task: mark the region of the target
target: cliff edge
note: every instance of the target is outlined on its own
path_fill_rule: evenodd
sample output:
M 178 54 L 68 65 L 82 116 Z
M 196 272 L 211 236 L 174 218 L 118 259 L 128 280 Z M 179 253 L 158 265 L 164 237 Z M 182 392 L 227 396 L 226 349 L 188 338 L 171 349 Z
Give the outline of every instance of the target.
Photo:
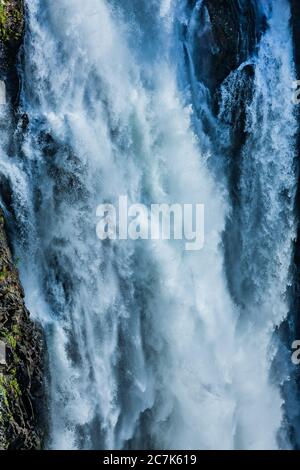
M 39 328 L 30 320 L 28 311 L 25 306 L 23 290 L 19 278 L 18 271 L 14 262 L 8 241 L 3 211 L 5 196 L 0 191 L 0 198 L 0 449 L 37 449 L 41 448 L 42 433 L 39 426 L 38 409 L 42 394 L 43 375 L 42 377 L 43 349 L 42 333 Z M 17 105 L 19 90 L 19 82 L 16 65 L 19 48 L 22 42 L 24 26 L 24 7 L 23 0 L 0 0 L 0 82 L 11 111 L 14 112 Z M 14 131 L 13 119 L 10 124 L 12 135 Z

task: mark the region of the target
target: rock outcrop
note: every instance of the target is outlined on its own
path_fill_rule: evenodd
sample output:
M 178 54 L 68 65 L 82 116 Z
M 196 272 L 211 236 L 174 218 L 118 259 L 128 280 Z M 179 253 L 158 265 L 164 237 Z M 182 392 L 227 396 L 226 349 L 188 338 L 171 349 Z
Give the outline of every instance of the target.
M 240 155 L 247 136 L 247 132 L 245 127 L 247 106 L 252 99 L 253 89 L 254 69 L 252 63 L 261 37 L 267 27 L 267 23 L 264 13 L 258 0 L 203 0 L 200 7 L 195 0 L 189 0 L 190 8 L 196 24 L 193 28 L 193 41 L 192 56 L 195 73 L 198 80 L 204 83 L 210 91 L 214 113 L 228 127 L 230 135 L 230 148 L 222 148 L 222 155 L 228 153 L 228 174 L 230 193 L 233 205 L 238 204 L 238 191 L 240 164 Z M 230 96 L 230 100 L 224 100 L 224 96 Z
M 38 326 L 30 320 L 29 313 L 24 304 L 24 294 L 19 278 L 17 268 L 12 256 L 5 228 L 4 213 L 0 208 L 0 449 L 37 449 L 41 447 L 42 434 L 39 424 L 38 411 L 43 389 L 43 377 L 42 373 L 43 355 L 43 345 L 42 334 Z M 4 111 L 4 122 L 7 116 L 7 133 L 14 134 L 14 120 L 9 117 L 14 114 L 17 105 L 19 90 L 19 83 L 16 66 L 18 51 L 22 41 L 24 25 L 24 9 L 23 0 L 0 0 L 0 79 L 6 92 L 8 110 Z M 5 185 L 0 184 L 0 205 L 4 208 L 8 196 L 2 192 Z
M 291 271 L 293 282 L 289 290 L 289 299 L 290 311 L 287 320 L 281 325 L 280 332 L 283 344 L 290 351 L 292 343 L 300 338 L 300 315 L 299 317 L 300 306 L 300 211 L 300 114 L 299 104 L 296 108 L 298 120 L 298 131 L 296 151 L 297 151 L 296 170 L 298 174 L 298 181 L 296 197 L 295 210 L 297 225 L 297 236 L 294 245 L 294 257 Z M 283 383 L 282 388 L 285 401 L 284 409 L 289 425 L 289 435 L 294 449 L 300 450 L 300 410 L 293 405 L 300 402 L 300 371 L 299 366 L 291 365 L 288 379 Z M 291 8 L 291 24 L 293 36 L 296 77 L 300 81 L 300 4 L 299 0 L 290 0 Z
M 291 20 L 293 34 L 294 42 L 294 55 L 297 73 L 297 77 L 299 81 L 300 79 L 300 46 L 299 48 L 300 40 L 300 4 L 298 0 L 290 0 L 291 6 L 291 11 L 292 15 Z
M 198 11 L 197 18 L 198 26 L 194 30 L 194 34 L 193 61 L 197 78 L 201 81 L 213 92 L 218 88 L 228 75 L 253 54 L 259 41 L 260 37 L 266 26 L 266 20 L 259 7 L 257 0 L 204 0 L 201 7 Z M 196 8 L 196 0 L 189 0 L 189 4 L 192 9 Z
M 3 349 L 0 370 L 0 449 L 26 449 L 39 448 L 41 444 L 41 437 L 38 424 L 37 405 L 41 396 L 43 379 L 41 366 L 42 358 L 42 336 L 37 326 L 30 321 L 29 314 L 24 304 L 24 294 L 20 283 L 17 269 L 12 259 L 5 231 L 3 214 L 0 210 L 0 339 Z
M 17 69 L 16 65 L 17 61 L 17 55 L 22 41 L 24 26 L 24 7 L 23 0 L 0 0 L 0 79 L 4 81 L 6 85 L 7 95 L 14 106 L 17 104 L 19 89 L 19 83 Z
M 292 329 L 290 336 L 292 340 L 296 338 L 293 330 L 296 330 L 298 339 L 300 336 L 300 318 L 299 314 L 300 306 L 300 222 L 300 166 L 300 107 L 298 104 L 298 110 L 297 115 L 299 124 L 298 133 L 297 157 L 298 171 L 298 182 L 296 202 L 296 212 L 298 224 L 298 231 L 295 246 L 294 271 L 295 283 L 293 290 L 293 300 L 294 302 L 291 309 L 294 315 Z M 294 51 L 294 57 L 296 68 L 296 78 L 300 81 L 300 2 L 297 0 L 290 0 L 291 4 L 291 10 L 292 14 L 291 21 L 293 35 Z M 300 395 L 300 373 L 298 379 L 299 397 Z M 299 433 L 298 439 L 300 443 L 300 431 Z

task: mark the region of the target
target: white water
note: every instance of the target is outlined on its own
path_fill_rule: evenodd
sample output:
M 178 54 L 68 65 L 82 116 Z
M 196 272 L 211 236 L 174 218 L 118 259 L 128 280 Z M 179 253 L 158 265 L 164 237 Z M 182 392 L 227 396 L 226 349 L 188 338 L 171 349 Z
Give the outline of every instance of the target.
M 209 151 L 209 140 L 198 125 L 196 136 L 192 124 L 192 109 L 177 83 L 182 51 L 173 27 L 179 8 L 176 1 L 124 1 L 120 9 L 117 1 L 88 0 L 27 0 L 28 15 L 21 106 L 31 119 L 23 146 L 24 155 L 9 160 L 2 155 L 0 170 L 11 179 L 14 190 L 14 206 L 22 235 L 16 243 L 27 304 L 33 316 L 43 323 L 49 356 L 49 435 L 47 446 L 54 449 L 147 447 L 186 449 L 278 448 L 277 434 L 282 422 L 282 401 L 279 390 L 270 380 L 270 368 L 275 350 L 271 348 L 273 332 L 287 314 L 285 295 L 294 231 L 292 211 L 295 183 L 293 171 L 293 141 L 296 128 L 290 93 L 293 71 L 287 0 L 274 0 L 269 29 L 263 38 L 256 63 L 255 94 L 248 116 L 249 139 L 243 152 L 241 186 L 243 251 L 236 265 L 244 307 L 235 305 L 230 296 L 224 269 L 222 235 L 230 208 L 229 198 L 224 186 L 212 173 L 215 155 Z M 96 236 L 96 207 L 103 202 L 117 203 L 119 195 L 126 195 L 132 202 L 205 203 L 205 246 L 201 252 L 184 252 L 184 242 L 116 241 L 101 243 Z
M 294 162 L 295 156 L 295 138 L 297 127 L 291 96 L 291 79 L 294 75 L 292 46 L 289 27 L 290 13 L 284 0 L 268 4 L 274 8 L 269 13 L 269 29 L 262 39 L 258 56 L 255 62 L 255 91 L 253 101 L 249 107 L 246 126 L 249 136 L 242 153 L 240 168 L 241 174 L 239 187 L 241 202 L 238 225 L 241 235 L 241 252 L 234 268 L 237 299 L 241 302 L 238 332 L 239 347 L 235 355 L 240 365 L 238 369 L 238 427 L 237 437 L 238 445 L 244 448 L 247 442 L 254 442 L 258 439 L 266 447 L 272 440 L 266 440 L 268 430 L 271 434 L 279 427 L 283 402 L 277 390 L 269 385 L 268 371 L 276 352 L 276 347 L 269 342 L 273 332 L 288 315 L 288 306 L 285 290 L 291 281 L 289 274 L 291 259 L 292 242 L 296 237 L 293 213 L 296 186 Z M 276 447 L 275 434 L 273 434 L 273 446 Z M 249 426 L 249 419 L 252 415 L 252 426 Z M 257 374 L 257 379 L 248 381 Z M 266 422 L 266 426 L 257 424 Z M 233 76 L 232 85 L 236 84 Z M 230 86 L 223 91 L 230 91 Z

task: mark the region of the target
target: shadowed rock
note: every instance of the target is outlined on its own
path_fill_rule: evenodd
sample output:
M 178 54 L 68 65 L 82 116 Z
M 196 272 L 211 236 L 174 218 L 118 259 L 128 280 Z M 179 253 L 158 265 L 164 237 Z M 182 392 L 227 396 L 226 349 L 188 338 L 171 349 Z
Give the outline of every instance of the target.
M 24 303 L 24 296 L 17 269 L 13 261 L 7 237 L 3 212 L 0 208 L 0 449 L 37 449 L 41 447 L 41 440 L 42 432 L 39 425 L 39 406 L 43 392 L 43 376 L 42 372 L 43 356 L 43 337 L 39 328 L 30 320 L 29 315 Z M 0 80 L 5 83 L 4 87 L 9 109 L 3 112 L 1 124 L 3 128 L 3 135 L 7 134 L 7 141 L 9 141 L 14 132 L 15 121 L 12 117 L 18 100 L 18 80 L 16 64 L 19 47 L 22 41 L 24 22 L 23 0 L 0 0 Z M 10 188 L 5 176 L 0 174 L 0 198 L 1 206 L 10 209 Z M 2 150 L 8 147 L 2 138 Z
M 196 20 L 199 26 L 194 29 L 194 36 L 193 61 L 198 80 L 203 82 L 211 91 L 215 91 L 221 84 L 228 75 L 246 60 L 255 52 L 257 44 L 266 26 L 266 21 L 262 12 L 259 7 L 257 0 L 204 0 L 199 9 L 195 0 L 190 0 L 189 3 L 191 10 L 198 9 Z

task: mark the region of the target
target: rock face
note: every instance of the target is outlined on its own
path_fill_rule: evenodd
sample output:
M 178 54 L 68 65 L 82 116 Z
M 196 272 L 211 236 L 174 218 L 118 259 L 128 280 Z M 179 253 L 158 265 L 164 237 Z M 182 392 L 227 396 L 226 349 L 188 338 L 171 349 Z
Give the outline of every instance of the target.
M 1 0 L 0 5 L 0 33 L 1 41 L 8 43 L 12 43 L 17 44 L 21 41 L 23 32 L 24 20 L 24 6 L 22 0 Z
M 293 342 L 300 338 L 300 318 L 299 314 L 300 306 L 300 209 L 300 175 L 299 171 L 300 167 L 300 108 L 298 104 L 298 110 L 297 114 L 299 123 L 298 130 L 297 159 L 298 184 L 296 198 L 295 211 L 298 224 L 297 231 L 297 235 L 294 246 L 294 258 L 291 270 L 293 277 L 293 283 L 290 288 L 289 293 L 290 311 L 288 319 L 283 324 L 280 331 L 283 341 L 289 351 Z M 284 397 L 293 397 L 285 407 L 285 411 L 290 427 L 289 431 L 292 444 L 296 450 L 300 450 L 300 412 L 299 408 L 295 407 L 293 403 L 299 403 L 300 399 L 300 371 L 299 366 L 294 366 L 289 372 L 289 379 L 283 385 L 283 391 Z M 296 78 L 300 81 L 300 2 L 297 0 L 290 0 L 291 8 L 291 22 L 294 46 L 294 54 L 296 74 Z
M 196 76 L 198 80 L 204 83 L 211 93 L 214 112 L 222 122 L 229 126 L 230 138 L 230 149 L 222 149 L 223 154 L 228 151 L 228 173 L 230 193 L 233 205 L 238 204 L 238 192 L 241 150 L 247 137 L 245 125 L 247 104 L 252 100 L 253 89 L 254 69 L 252 63 L 252 59 L 256 52 L 261 37 L 267 26 L 267 22 L 258 0 L 204 0 L 199 8 L 196 0 L 189 0 L 189 4 L 196 27 L 194 25 L 192 58 Z M 222 96 L 222 90 L 225 96 L 227 91 L 231 98 L 226 104 Z
M 257 0 L 204 0 L 201 7 L 198 12 L 197 17 L 198 26 L 195 30 L 193 57 L 197 78 L 202 81 L 211 91 L 215 91 L 229 74 L 255 52 L 255 48 L 266 25 L 265 17 L 260 10 Z M 189 4 L 192 9 L 196 8 L 196 0 L 189 0 Z M 198 36 L 201 31 L 201 37 Z
M 1 80 L 5 80 L 8 96 L 15 106 L 17 103 L 19 89 L 18 82 L 18 76 L 16 68 L 16 61 L 19 48 L 22 41 L 24 26 L 24 5 L 23 0 L 0 0 L 0 74 Z
M 291 6 L 292 18 L 291 22 L 292 24 L 293 35 L 294 41 L 294 54 L 296 66 L 298 81 L 300 78 L 300 46 L 299 48 L 300 40 L 300 4 L 298 0 L 290 0 Z
M 300 176 L 299 172 L 300 160 L 300 108 L 298 104 L 298 122 L 299 122 L 297 151 L 298 155 L 298 172 L 299 178 L 298 183 L 296 203 L 296 212 L 298 223 L 298 232 L 295 247 L 295 257 L 294 261 L 295 277 L 295 285 L 293 291 L 293 295 L 294 303 L 291 309 L 294 315 L 294 322 L 293 327 L 297 333 L 297 338 L 300 338 L 300 318 L 299 314 L 300 304 L 300 226 L 299 222 L 300 218 Z M 293 34 L 294 50 L 294 56 L 296 67 L 296 78 L 300 81 L 300 2 L 297 0 L 290 0 L 291 4 L 292 19 L 291 20 Z M 300 373 L 298 379 L 299 397 L 300 395 Z M 292 330 L 291 338 L 295 340 L 295 336 Z M 300 441 L 300 435 L 299 437 L 299 443 Z
M 2 364 L 0 364 L 0 449 L 26 449 L 39 448 L 41 444 L 41 439 L 36 412 L 37 404 L 41 396 L 43 379 L 41 366 L 42 358 L 42 335 L 38 328 L 30 321 L 28 312 L 24 304 L 24 297 L 17 270 L 13 262 L 4 228 L 4 219 L 2 211 L 0 211 L 0 340 L 2 344 Z
M 43 361 L 43 343 L 41 330 L 30 319 L 24 303 L 24 296 L 17 269 L 13 260 L 6 233 L 3 212 L 0 208 L 0 449 L 37 449 L 41 447 L 42 434 L 39 424 L 39 405 L 42 399 L 43 385 L 42 367 Z M 16 61 L 19 48 L 22 41 L 24 22 L 23 0 L 0 0 L 0 80 L 5 83 L 7 101 L 9 105 L 9 114 L 14 114 L 18 98 L 18 78 L 16 68 Z M 3 193 L 3 185 L 0 184 L 0 203 L 4 207 L 8 195 Z M 7 117 L 7 128 L 14 132 L 14 119 Z

